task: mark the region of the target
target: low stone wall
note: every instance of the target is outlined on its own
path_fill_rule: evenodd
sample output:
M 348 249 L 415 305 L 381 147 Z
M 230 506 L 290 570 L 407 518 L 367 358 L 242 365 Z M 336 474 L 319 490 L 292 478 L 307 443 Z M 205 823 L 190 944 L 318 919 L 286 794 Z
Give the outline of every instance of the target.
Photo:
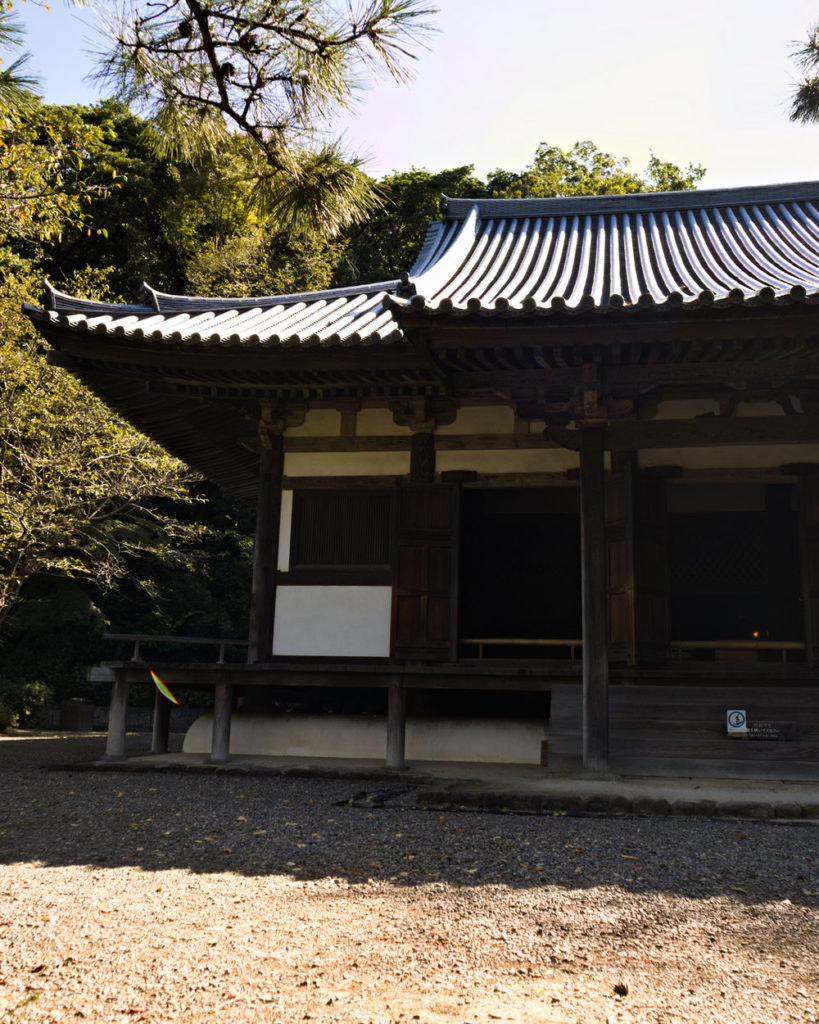
M 244 714 L 239 713 L 232 716 L 230 753 L 240 755 L 384 759 L 386 747 L 386 717 L 327 715 L 322 716 Z M 540 764 L 542 742 L 548 737 L 546 720 L 524 719 L 445 718 L 408 718 L 406 728 L 406 758 L 410 761 L 443 761 L 497 763 Z M 185 753 L 206 754 L 210 751 L 212 716 L 205 713 L 187 731 L 183 747 Z
M 71 715 L 69 719 L 60 707 L 45 708 L 40 718 L 42 728 L 69 731 L 106 731 L 108 727 L 109 705 L 93 705 L 88 707 L 87 722 L 82 720 L 82 726 L 87 724 L 89 728 L 77 728 L 77 719 L 86 719 L 85 715 L 79 716 Z M 152 731 L 153 715 L 153 708 L 128 707 L 126 729 L 130 732 L 148 732 Z M 186 732 L 194 721 L 201 715 L 201 708 L 171 707 L 170 731 L 175 733 Z

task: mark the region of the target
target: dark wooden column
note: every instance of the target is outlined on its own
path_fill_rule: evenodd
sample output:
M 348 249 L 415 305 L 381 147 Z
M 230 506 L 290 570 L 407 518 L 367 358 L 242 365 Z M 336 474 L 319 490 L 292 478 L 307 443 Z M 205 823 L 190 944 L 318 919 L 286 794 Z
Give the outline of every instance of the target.
M 406 692 L 401 677 L 397 677 L 390 682 L 388 690 L 387 732 L 386 743 L 386 767 L 395 770 L 405 769 Z
M 167 753 L 168 749 L 169 730 L 170 722 L 171 702 L 157 689 L 155 695 L 151 750 L 151 754 L 158 754 Z
M 268 662 L 272 655 L 273 627 L 274 620 L 283 463 L 282 438 L 280 434 L 266 433 L 262 437 L 259 465 L 259 476 L 249 632 L 248 663 Z
M 602 426 L 581 428 L 580 464 L 581 544 L 583 631 L 583 765 L 586 770 L 598 772 L 609 771 L 608 689 L 607 598 L 605 504 L 604 431 Z
M 430 431 L 412 433 L 411 442 L 410 479 L 411 483 L 428 484 L 433 482 L 435 475 L 435 446 L 434 433 Z
M 667 661 L 669 650 L 668 610 L 667 494 L 669 478 L 680 474 L 676 467 L 655 467 L 641 472 L 637 467 L 637 452 L 612 452 L 611 471 L 606 487 L 606 521 L 608 564 L 609 660 L 629 664 L 661 664 Z
M 802 581 L 805 616 L 805 637 L 807 662 L 812 667 L 819 667 L 819 465 L 805 467 L 798 477 L 798 505 L 800 532 Z

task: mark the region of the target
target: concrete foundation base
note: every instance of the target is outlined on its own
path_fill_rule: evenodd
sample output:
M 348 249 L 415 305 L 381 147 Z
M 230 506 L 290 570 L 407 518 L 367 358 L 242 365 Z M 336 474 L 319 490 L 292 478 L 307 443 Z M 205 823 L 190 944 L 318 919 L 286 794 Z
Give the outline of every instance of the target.
M 230 739 L 230 754 L 255 755 L 384 759 L 386 750 L 386 717 L 340 716 L 262 715 L 237 713 L 232 716 Z M 406 724 L 406 758 L 410 761 L 439 761 L 532 764 L 540 764 L 541 744 L 547 737 L 547 722 L 528 719 L 487 719 L 465 718 L 409 719 Z M 185 737 L 183 748 L 184 753 L 209 754 L 212 733 L 212 715 L 206 714 L 192 724 Z

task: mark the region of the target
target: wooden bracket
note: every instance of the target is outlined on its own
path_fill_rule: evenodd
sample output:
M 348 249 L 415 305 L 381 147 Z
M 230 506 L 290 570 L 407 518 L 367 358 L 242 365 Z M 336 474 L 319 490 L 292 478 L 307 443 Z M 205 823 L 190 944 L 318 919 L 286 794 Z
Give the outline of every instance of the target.
M 388 406 L 396 425 L 408 427 L 415 433 L 432 433 L 437 427 L 453 424 L 460 404 L 453 399 L 426 396 L 391 401 Z

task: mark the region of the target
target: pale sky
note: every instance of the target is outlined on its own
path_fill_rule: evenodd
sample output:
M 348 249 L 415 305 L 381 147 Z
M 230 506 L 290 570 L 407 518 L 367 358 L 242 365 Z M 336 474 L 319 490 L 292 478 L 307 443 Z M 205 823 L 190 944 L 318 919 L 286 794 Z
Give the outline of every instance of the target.
M 615 155 L 631 157 L 634 169 L 642 170 L 652 150 L 663 160 L 704 164 L 708 172 L 702 188 L 819 179 L 819 126 L 801 127 L 787 121 L 788 102 L 797 74 L 788 54 L 819 18 L 819 0 L 688 0 L 687 4 L 657 0 L 559 0 L 438 0 L 437 30 L 421 53 L 413 83 L 406 87 L 384 82 L 362 95 L 354 114 L 344 118 L 346 148 L 368 157 L 367 170 L 375 176 L 413 166 L 437 170 L 474 162 L 479 174 L 496 167 L 517 171 L 530 162 L 540 141 L 564 147 L 586 138 Z M 48 102 L 92 102 L 98 94 L 83 79 L 92 65 L 86 52 L 94 35 L 88 11 L 66 8 L 57 0 L 49 12 L 29 2 L 14 4 L 29 27 L 28 44 Z

